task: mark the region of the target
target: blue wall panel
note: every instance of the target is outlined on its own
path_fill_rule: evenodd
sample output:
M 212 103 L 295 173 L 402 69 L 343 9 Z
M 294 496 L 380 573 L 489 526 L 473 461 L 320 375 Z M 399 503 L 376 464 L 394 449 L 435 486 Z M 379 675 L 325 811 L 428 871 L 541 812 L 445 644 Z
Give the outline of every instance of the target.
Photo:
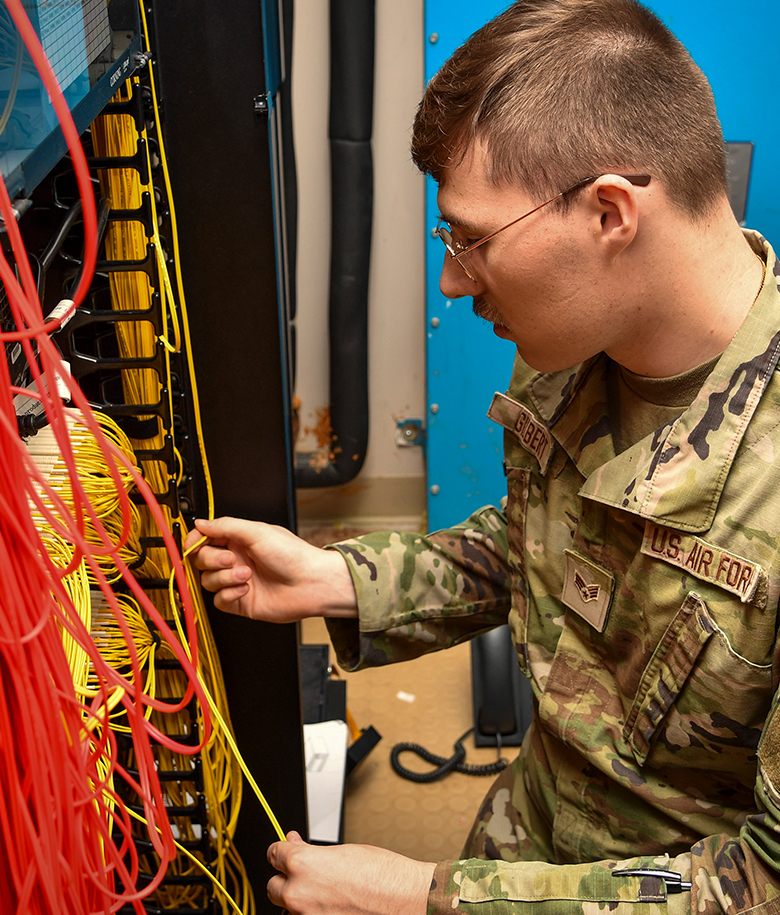
M 508 387 L 515 346 L 494 336 L 490 327 L 471 314 L 471 299 L 447 300 L 439 293 L 438 282 L 444 252 L 441 242 L 429 234 L 438 220 L 435 185 L 429 179 L 426 204 L 427 246 L 427 355 L 428 445 L 427 452 L 429 529 L 436 529 L 456 523 L 483 504 L 496 503 L 506 493 L 501 451 L 502 431 L 485 416 L 493 392 Z M 757 0 L 745 5 L 726 0 L 650 0 L 649 4 L 686 45 L 711 82 L 727 141 L 749 141 L 755 144 L 746 222 L 780 246 L 780 203 L 777 150 L 780 146 L 780 120 L 776 113 L 775 99 L 780 82 L 776 31 L 760 24 L 773 22 L 774 0 Z M 495 0 L 426 0 L 426 80 L 432 76 L 454 49 L 483 23 L 509 5 Z

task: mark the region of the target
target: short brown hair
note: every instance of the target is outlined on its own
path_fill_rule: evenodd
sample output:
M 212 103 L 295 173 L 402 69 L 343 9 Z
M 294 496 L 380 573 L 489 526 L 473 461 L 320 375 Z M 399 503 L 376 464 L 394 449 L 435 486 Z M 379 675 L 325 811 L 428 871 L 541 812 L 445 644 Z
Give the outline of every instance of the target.
M 477 137 L 486 145 L 489 176 L 494 183 L 518 183 L 539 198 L 550 196 L 588 176 L 611 171 L 652 174 L 684 212 L 695 218 L 705 215 L 727 192 L 726 163 L 722 133 L 709 83 L 684 47 L 652 12 L 634 0 L 520 0 L 469 38 L 450 58 L 429 83 L 415 119 L 411 154 L 420 169 L 442 183 L 448 167 L 461 161 Z

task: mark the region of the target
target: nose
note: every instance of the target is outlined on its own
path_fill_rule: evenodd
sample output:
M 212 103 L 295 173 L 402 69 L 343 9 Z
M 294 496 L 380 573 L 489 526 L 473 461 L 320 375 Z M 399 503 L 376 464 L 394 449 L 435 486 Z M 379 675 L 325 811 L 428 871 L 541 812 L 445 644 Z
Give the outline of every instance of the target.
M 485 290 L 476 273 L 476 281 L 471 279 L 459 264 L 449 254 L 445 253 L 440 280 L 440 289 L 445 298 L 452 299 L 467 296 L 478 296 Z

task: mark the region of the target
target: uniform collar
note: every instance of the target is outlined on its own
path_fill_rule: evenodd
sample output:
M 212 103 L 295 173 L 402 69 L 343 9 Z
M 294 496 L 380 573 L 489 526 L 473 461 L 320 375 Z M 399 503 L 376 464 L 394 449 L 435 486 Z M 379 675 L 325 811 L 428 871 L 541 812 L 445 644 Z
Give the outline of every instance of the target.
M 658 429 L 616 457 L 612 440 L 607 397 L 607 357 L 602 354 L 569 371 L 534 376 L 530 384 L 530 396 L 554 436 L 585 477 L 581 495 L 687 531 L 702 532 L 710 527 L 724 484 L 738 448 L 780 356 L 780 295 L 778 288 L 780 271 L 773 249 L 758 233 L 745 231 L 749 242 L 768 262 L 764 283 L 754 306 L 690 407 L 674 422 Z

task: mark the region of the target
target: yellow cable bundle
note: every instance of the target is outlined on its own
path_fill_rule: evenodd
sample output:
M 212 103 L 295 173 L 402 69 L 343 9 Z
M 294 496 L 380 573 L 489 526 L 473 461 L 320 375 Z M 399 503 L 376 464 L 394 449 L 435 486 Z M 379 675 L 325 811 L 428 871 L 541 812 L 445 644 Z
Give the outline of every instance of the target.
M 84 495 L 109 536 L 112 547 L 116 546 L 123 528 L 120 498 L 113 483 L 107 457 L 98 447 L 93 435 L 74 410 L 66 416 L 68 439 Z M 28 453 L 47 484 L 60 498 L 70 518 L 74 509 L 73 484 L 56 438 L 50 427 L 45 427 L 25 442 Z M 83 558 L 68 575 L 63 576 L 62 582 L 84 627 L 89 631 L 92 623 L 93 603 L 90 587 L 95 585 L 94 576 Z M 50 559 L 59 569 L 65 569 L 73 562 L 75 547 L 52 528 L 47 518 L 35 505 L 31 505 L 31 514 Z M 72 673 L 77 694 L 86 696 L 89 671 L 88 655 L 84 648 L 63 628 L 62 637 L 68 663 Z M 126 563 L 137 562 L 141 554 L 139 535 L 140 517 L 137 507 L 128 500 L 127 505 L 130 512 L 130 532 L 127 545 L 117 552 Z M 98 421 L 107 437 L 125 452 L 129 449 L 129 442 L 108 416 L 98 416 Z M 118 579 L 119 573 L 111 554 L 98 556 L 98 565 L 109 580 Z M 53 516 L 55 523 L 62 520 L 53 500 L 37 482 L 33 484 L 43 504 Z M 100 540 L 88 515 L 84 514 L 84 540 L 98 546 Z M 129 492 L 134 484 L 128 471 L 114 462 L 125 490 Z
M 89 576 L 86 564 L 83 558 L 72 572 L 62 578 L 62 583 L 72 602 L 73 607 L 86 628 L 90 630 L 92 607 Z M 86 682 L 89 668 L 89 656 L 80 643 L 71 637 L 66 631 L 62 630 L 62 637 L 67 661 L 73 676 L 77 694 Z M 74 551 L 72 546 L 52 530 L 43 528 L 38 524 L 42 541 L 49 556 L 59 569 L 66 569 L 73 559 Z M 59 602 L 61 614 L 66 615 L 66 608 Z
M 90 505 L 109 536 L 111 547 L 118 543 L 124 527 L 124 520 L 121 512 L 122 502 L 115 486 L 112 470 L 118 475 L 125 492 L 129 493 L 134 485 L 131 475 L 125 467 L 112 460 L 112 467 L 106 462 L 112 459 L 100 450 L 94 436 L 74 410 L 66 415 L 69 443 L 79 474 L 79 482 Z M 70 509 L 74 507 L 73 482 L 54 433 L 48 425 L 26 441 L 27 452 L 47 482 L 63 502 L 71 518 Z M 117 551 L 122 561 L 131 566 L 138 562 L 143 553 L 140 542 L 141 516 L 134 503 L 126 502 L 130 517 L 130 532 L 125 544 Z M 121 578 L 111 552 L 100 553 L 101 540 L 88 515 L 84 515 L 84 538 L 98 549 L 97 563 L 110 582 Z M 102 430 L 113 444 L 132 457 L 133 453 L 128 439 L 108 416 L 101 414 L 96 417 Z M 46 518 L 36 506 L 31 506 L 32 517 L 38 529 L 45 533 L 48 542 L 55 544 L 55 537 Z M 59 520 L 59 512 L 51 498 L 34 484 L 44 506 Z M 62 547 L 60 543 L 55 547 L 60 556 Z
M 232 844 L 243 788 L 239 762 L 230 748 L 230 724 L 221 669 L 198 583 L 188 566 L 189 585 L 195 609 L 199 638 L 199 674 L 219 713 L 220 727 L 215 724 L 208 744 L 201 753 L 204 794 L 212 843 L 217 858 L 211 865 L 221 886 L 234 886 L 243 911 L 248 915 L 255 913 L 254 900 L 243 863 Z M 161 287 L 153 290 L 144 271 L 111 271 L 112 305 L 119 310 L 144 310 L 150 308 L 153 293 L 159 294 L 165 327 L 173 330 L 173 345 L 164 334 L 156 340 L 151 322 L 117 321 L 120 354 L 125 357 L 150 356 L 160 344 L 164 347 L 166 369 L 170 373 L 170 354 L 180 348 L 179 313 L 166 265 L 154 211 L 152 240 L 147 238 L 139 221 L 112 222 L 106 235 L 106 253 L 109 260 L 140 261 L 146 258 L 148 245 L 154 242 Z M 132 119 L 126 115 L 105 113 L 93 124 L 93 142 L 97 154 L 108 157 L 135 154 L 139 137 Z M 154 210 L 155 191 L 151 185 L 143 187 L 136 169 L 108 169 L 101 175 L 101 187 L 115 209 L 134 209 L 140 206 L 143 193 L 149 193 Z M 126 369 L 121 372 L 127 403 L 157 405 L 163 386 L 155 371 L 147 369 Z M 168 578 L 172 568 L 166 550 L 149 544 L 136 574 L 140 578 Z M 145 478 L 155 493 L 167 492 L 171 473 L 162 461 L 141 461 Z M 157 697 L 182 695 L 177 671 L 157 669 L 155 674 Z M 167 619 L 178 619 L 178 600 L 174 591 L 154 590 L 147 595 Z M 180 907 L 192 900 L 192 890 L 172 886 L 158 893 L 155 900 L 164 907 Z M 187 773 L 189 761 L 160 747 L 160 770 L 170 767 Z M 195 787 L 166 785 L 173 806 L 188 806 Z M 159 418 L 157 435 L 134 444 L 145 451 L 162 449 L 166 433 Z M 168 873 L 198 874 L 198 864 L 183 860 L 173 863 Z M 148 512 L 142 510 L 142 537 L 153 538 L 159 534 Z M 185 713 L 157 722 L 158 726 L 185 728 L 191 725 Z M 183 840 L 198 841 L 187 818 L 176 821 Z M 177 285 L 185 340 L 188 333 L 181 282 L 177 273 Z M 173 527 L 177 525 L 183 538 L 187 535 L 183 518 L 171 518 L 167 509 L 162 506 Z M 235 909 L 235 904 L 226 893 L 220 896 L 224 913 Z M 128 83 L 117 98 L 125 101 L 138 88 Z M 206 460 L 198 416 L 197 429 L 201 456 Z M 190 362 L 193 400 L 197 407 L 193 368 Z M 171 396 L 170 374 L 164 384 Z M 203 727 L 202 714 L 198 709 L 198 726 Z M 212 490 L 206 473 L 210 504 Z M 176 451 L 180 471 L 181 459 Z
M 118 671 L 127 671 L 131 662 L 131 651 L 126 638 L 103 594 L 99 592 L 91 594 L 92 604 L 91 634 L 103 660 Z M 133 649 L 145 674 L 143 691 L 152 698 L 156 698 L 155 659 L 159 643 L 152 633 L 136 600 L 128 595 L 115 595 L 133 642 Z M 130 728 L 122 723 L 124 711 L 110 717 L 112 728 L 119 732 L 130 732 Z M 87 678 L 85 694 L 96 695 L 97 681 L 94 672 L 90 667 Z M 151 716 L 152 710 L 149 706 L 144 714 L 147 719 Z

